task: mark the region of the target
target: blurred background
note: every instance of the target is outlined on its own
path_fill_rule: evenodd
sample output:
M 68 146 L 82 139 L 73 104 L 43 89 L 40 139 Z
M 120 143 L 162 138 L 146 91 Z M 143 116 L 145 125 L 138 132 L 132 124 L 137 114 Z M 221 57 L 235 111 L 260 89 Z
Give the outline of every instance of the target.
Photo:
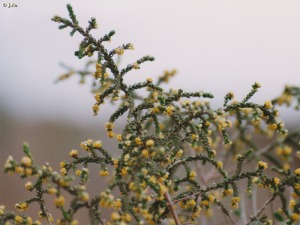
M 131 72 L 125 79 L 129 85 L 152 76 L 154 80 L 166 69 L 177 69 L 178 73 L 165 88 L 182 88 L 189 91 L 203 90 L 215 94 L 212 106 L 221 107 L 224 95 L 229 91 L 234 91 L 238 99 L 242 99 L 248 92 L 255 81 L 261 82 L 262 88 L 253 99 L 260 103 L 278 96 L 286 84 L 300 85 L 299 73 L 300 69 L 300 5 L 299 1 L 254 0 L 248 1 L 208 1 L 200 0 L 181 1 L 177 0 L 151 1 L 130 0 L 124 1 L 98 1 L 94 0 L 78 1 L 63 1 L 37 0 L 15 1 L 16 7 L 9 8 L 2 5 L 9 2 L 1 0 L 0 15 L 1 52 L 0 59 L 0 165 L 3 165 L 8 155 L 12 155 L 17 159 L 21 158 L 23 141 L 28 142 L 38 163 L 50 162 L 54 168 L 58 168 L 57 158 L 66 159 L 69 150 L 79 148 L 80 142 L 89 138 L 106 140 L 103 125 L 114 108 L 108 106 L 96 117 L 92 117 L 93 96 L 90 92 L 90 84 L 79 85 L 79 78 L 75 77 L 67 81 L 54 84 L 57 77 L 66 71 L 58 64 L 62 62 L 76 69 L 81 69 L 86 61 L 77 59 L 73 54 L 82 38 L 77 34 L 71 38 L 68 29 L 60 31 L 57 24 L 50 20 L 55 15 L 67 17 L 66 3 L 71 3 L 81 25 L 85 27 L 91 16 L 96 17 L 100 28 L 93 34 L 98 38 L 114 29 L 116 33 L 108 47 L 112 48 L 128 42 L 133 43 L 135 47 L 134 51 L 125 52 L 121 66 L 125 66 L 145 55 L 152 55 L 157 59 L 153 62 L 143 64 L 141 70 Z M 17 177 L 0 174 L 0 204 L 4 204 L 12 210 L 15 202 L 24 199 L 25 190 L 12 191 L 12 187 L 25 185 Z M 291 129 L 299 124 L 299 114 L 291 109 L 281 108 L 281 117 Z M 105 146 L 113 146 L 109 141 Z

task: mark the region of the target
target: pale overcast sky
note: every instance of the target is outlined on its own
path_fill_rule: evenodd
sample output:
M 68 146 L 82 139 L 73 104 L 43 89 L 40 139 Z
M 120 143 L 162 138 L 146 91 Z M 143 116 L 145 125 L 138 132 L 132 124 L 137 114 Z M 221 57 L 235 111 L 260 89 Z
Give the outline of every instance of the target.
M 275 97 L 281 92 L 285 84 L 300 85 L 300 1 L 277 0 L 222 1 L 206 0 L 208 1 L 194 0 L 185 1 L 173 0 L 154 1 L 136 0 L 116 1 L 92 0 L 78 1 L 28 0 L 24 1 L 16 0 L 17 8 L 5 8 L 2 0 L 0 7 L 0 63 L 0 101 L 8 109 L 27 118 L 51 118 L 58 116 L 72 120 L 83 120 L 92 117 L 93 96 L 88 93 L 89 86 L 78 86 L 78 78 L 57 84 L 53 82 L 64 70 L 59 66 L 59 62 L 63 62 L 76 68 L 81 69 L 85 60 L 77 60 L 73 54 L 82 38 L 77 34 L 72 39 L 69 35 L 70 30 L 58 30 L 58 25 L 50 20 L 55 14 L 67 17 L 66 3 L 71 3 L 80 23 L 85 26 L 90 17 L 96 17 L 99 25 L 96 35 L 99 37 L 112 29 L 117 30 L 110 47 L 129 42 L 134 44 L 136 51 L 124 54 L 124 62 L 132 62 L 144 55 L 151 55 L 156 58 L 155 62 L 146 64 L 137 72 L 129 73 L 126 80 L 130 83 L 142 81 L 151 76 L 155 79 L 163 70 L 177 68 L 178 74 L 169 85 L 173 88 L 182 88 L 188 91 L 202 90 L 214 93 L 216 98 L 215 105 L 221 104 L 224 95 L 231 90 L 243 99 L 253 82 L 259 81 L 263 87 L 255 100 L 262 102 L 266 99 Z M 300 114 L 291 114 L 299 117 Z

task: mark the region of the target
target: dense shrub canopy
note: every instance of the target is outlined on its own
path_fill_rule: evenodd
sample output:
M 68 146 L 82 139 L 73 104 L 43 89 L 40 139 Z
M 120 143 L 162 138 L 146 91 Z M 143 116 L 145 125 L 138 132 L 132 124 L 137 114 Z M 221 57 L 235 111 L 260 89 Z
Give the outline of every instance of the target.
M 117 139 L 119 155 L 114 157 L 100 140 L 87 140 L 80 143 L 81 151 L 74 149 L 69 152 L 69 160 L 60 161 L 61 172 L 54 172 L 49 164 L 37 166 L 27 144 L 23 146 L 25 155 L 19 162 L 9 156 L 5 165 L 5 173 L 17 173 L 23 178 L 34 178 L 34 182 L 29 181 L 24 186 L 28 190 L 35 196 L 16 204 L 16 210 L 23 212 L 32 204 L 38 204 L 40 208 L 39 217 L 51 223 L 53 219 L 47 207 L 44 195 L 54 195 L 54 205 L 61 211 L 61 218 L 56 218 L 58 224 L 79 224 L 75 213 L 84 207 L 89 211 L 90 224 L 124 225 L 129 224 L 182 224 L 201 223 L 215 214 L 223 214 L 231 224 L 250 224 L 255 221 L 259 224 L 271 224 L 277 220 L 291 225 L 300 219 L 300 170 L 292 160 L 299 156 L 299 130 L 288 132 L 283 123 L 278 117 L 278 105 L 294 106 L 297 110 L 300 103 L 300 88 L 287 86 L 279 97 L 272 100 L 266 100 L 262 105 L 251 101 L 251 97 L 260 89 L 260 83 L 254 83 L 247 96 L 239 102 L 231 91 L 224 97 L 224 104 L 217 109 L 212 108 L 209 101 L 214 95 L 202 91 L 192 92 L 171 89 L 167 91 L 160 86 L 176 74 L 175 70 L 164 72 L 155 83 L 152 78 L 132 85 L 125 84 L 123 77 L 132 70 L 137 70 L 145 62 L 155 60 L 150 56 L 145 56 L 123 68 L 119 67 L 117 61 L 126 51 L 135 49 L 132 44 L 125 44 L 109 50 L 106 45 L 115 33 L 111 32 L 96 40 L 89 32 L 97 27 L 96 19 L 92 18 L 85 29 L 80 26 L 71 6 L 67 5 L 70 19 L 55 16 L 52 20 L 60 24 L 59 29 L 71 28 L 71 37 L 77 32 L 84 37 L 75 54 L 78 58 L 91 57 L 97 59 L 88 61 L 87 65 L 83 71 L 68 70 L 59 80 L 78 74 L 84 81 L 88 76 L 93 78 L 92 89 L 95 99 L 95 103 L 92 108 L 95 115 L 99 114 L 106 100 L 118 106 L 105 125 L 108 137 Z M 90 195 L 85 185 L 89 180 L 89 166 L 95 163 L 99 169 L 100 180 L 109 175 L 112 179 L 107 183 L 107 187 L 94 197 Z M 5 210 L 5 206 L 0 206 L 0 224 L 41 224 L 40 219 L 33 222 L 30 216 Z M 128 118 L 126 125 L 121 133 L 115 134 L 114 125 L 121 116 Z M 256 201 L 258 192 L 269 193 L 260 206 Z M 272 208 L 272 213 L 265 213 L 276 199 L 278 208 Z M 146 97 L 137 92 L 141 89 L 146 89 Z M 106 216 L 102 211 L 109 207 L 110 216 Z M 252 206 L 245 217 L 246 204 Z M 70 195 L 71 201 L 67 203 L 65 195 Z

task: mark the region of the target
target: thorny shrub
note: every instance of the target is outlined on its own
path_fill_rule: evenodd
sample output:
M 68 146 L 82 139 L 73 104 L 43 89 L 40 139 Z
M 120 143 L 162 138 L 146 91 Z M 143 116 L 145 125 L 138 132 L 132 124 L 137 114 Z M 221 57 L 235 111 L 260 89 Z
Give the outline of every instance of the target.
M 123 77 L 132 70 L 140 69 L 141 64 L 148 61 L 154 61 L 153 57 L 145 56 L 124 68 L 119 68 L 116 58 L 128 50 L 133 50 L 133 44 L 124 44 L 109 51 L 105 46 L 116 32 L 112 31 L 98 40 L 89 33 L 98 26 L 93 17 L 85 29 L 80 26 L 71 6 L 67 4 L 70 20 L 56 15 L 51 19 L 59 25 L 59 29 L 71 28 L 71 36 L 78 32 L 84 38 L 75 54 L 79 59 L 96 55 L 96 61 L 89 61 L 85 70 L 79 71 L 70 70 L 58 79 L 62 80 L 76 74 L 84 81 L 87 76 L 94 76 L 92 89 L 95 95 L 94 113 L 96 116 L 106 99 L 119 105 L 105 125 L 108 137 L 117 139 L 119 154 L 113 157 L 100 140 L 88 140 L 81 142 L 80 146 L 83 152 L 74 149 L 69 152 L 70 159 L 60 163 L 61 172 L 54 172 L 49 164 L 38 166 L 30 152 L 28 145 L 23 145 L 25 155 L 18 161 L 9 156 L 5 165 L 5 173 L 18 175 L 22 178 L 31 178 L 34 182 L 29 181 L 24 185 L 28 191 L 35 193 L 33 197 L 16 204 L 16 210 L 22 212 L 29 208 L 32 203 L 40 206 L 39 219 L 35 221 L 29 216 L 7 210 L 0 205 L 0 224 L 36 225 L 46 222 L 51 224 L 53 219 L 46 206 L 45 195 L 53 195 L 55 205 L 61 212 L 61 218 L 55 218 L 58 225 L 75 225 L 79 223 L 76 217 L 76 212 L 84 208 L 89 212 L 90 224 L 113 225 L 140 224 L 188 224 L 201 223 L 201 218 L 209 218 L 219 209 L 228 219 L 229 224 L 270 224 L 275 223 L 293 224 L 300 220 L 300 170 L 293 162 L 294 158 L 300 157 L 299 146 L 299 130 L 288 133 L 283 122 L 278 119 L 278 111 L 276 107 L 282 105 L 293 106 L 298 110 L 300 102 L 300 89 L 292 86 L 286 86 L 283 93 L 273 100 L 266 100 L 262 105 L 250 101 L 251 97 L 259 90 L 260 84 L 256 82 L 247 96 L 241 101 L 234 100 L 234 93 L 230 92 L 225 96 L 223 106 L 217 109 L 211 108 L 209 101 L 214 95 L 204 92 L 187 92 L 181 89 L 165 91 L 160 85 L 175 75 L 176 71 L 165 71 L 155 84 L 151 77 L 145 81 L 130 85 L 125 84 Z M 92 163 L 99 167 L 99 180 L 106 176 L 111 176 L 111 180 L 97 196 L 90 196 L 85 186 L 89 179 L 89 167 Z M 263 204 L 254 208 L 246 220 L 241 219 L 241 201 L 253 201 L 259 191 L 267 190 L 270 194 Z M 126 125 L 120 134 L 114 133 L 114 124 L 122 115 L 127 117 Z M 273 209 L 271 214 L 263 213 L 276 199 L 280 208 Z M 261 136 L 269 142 L 263 146 L 255 140 Z M 103 208 L 111 208 L 111 216 L 103 216 Z M 138 94 L 137 90 L 146 88 L 147 97 Z M 68 202 L 64 199 L 67 194 L 72 199 Z M 93 72 L 89 71 L 90 65 L 94 68 Z M 248 198 L 240 198 L 246 194 Z

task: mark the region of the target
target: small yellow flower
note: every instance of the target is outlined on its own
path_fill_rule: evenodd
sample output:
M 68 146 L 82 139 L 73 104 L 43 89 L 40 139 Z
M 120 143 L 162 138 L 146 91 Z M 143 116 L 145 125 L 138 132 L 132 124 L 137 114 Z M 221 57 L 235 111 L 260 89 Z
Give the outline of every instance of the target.
M 78 220 L 74 220 L 69 224 L 72 225 L 78 225 L 79 224 Z
M 280 179 L 276 177 L 273 179 L 273 180 L 276 186 L 280 183 Z
M 93 147 L 96 148 L 101 148 L 102 146 L 102 141 L 98 140 L 99 141 L 95 141 L 93 144 Z
M 225 189 L 223 192 L 224 197 L 225 196 L 234 194 L 233 193 L 233 189 Z
M 31 166 L 32 162 L 32 161 L 28 156 L 24 156 L 23 158 L 22 156 L 21 163 L 22 165 L 27 167 Z
M 122 206 L 121 199 L 116 199 L 116 200 L 113 204 L 115 210 L 119 210 L 121 207 Z
M 160 188 L 160 194 L 163 195 L 167 192 L 167 189 L 165 185 L 161 184 L 159 184 Z
M 15 206 L 18 211 L 23 211 L 28 209 L 28 203 L 24 202 L 20 203 L 15 205 Z
M 101 102 L 100 101 L 100 94 L 98 93 L 96 93 L 94 97 L 97 103 Z
M 293 199 L 291 199 L 289 203 L 289 207 L 292 209 L 294 209 L 295 205 L 296 205 L 296 201 Z
M 150 155 L 148 149 L 143 149 L 141 155 L 145 158 L 149 158 Z
M 134 50 L 134 45 L 131 43 L 130 42 L 128 49 L 133 50 Z
M 151 114 L 155 114 L 160 112 L 159 108 L 157 107 L 155 107 L 151 109 Z
M 118 134 L 117 136 L 116 134 L 116 137 L 119 142 L 122 141 L 122 134 Z
M 16 215 L 18 216 L 15 216 L 15 222 L 19 224 L 20 223 L 22 223 L 23 219 L 20 215 Z
M 96 115 L 97 115 L 100 108 L 98 104 L 94 104 L 92 108 L 95 116 Z
M 291 218 L 293 221 L 297 221 L 300 220 L 300 218 L 299 214 L 295 213 L 294 212 L 291 216 Z
M 102 170 L 99 172 L 100 176 L 106 176 L 110 173 L 106 170 L 102 171 L 104 170 Z
M 136 137 L 135 139 L 135 143 L 138 145 L 142 145 L 143 143 L 139 137 Z
M 32 218 L 28 216 L 26 218 L 26 225 L 32 225 L 33 221 L 32 223 Z
M 69 186 L 69 182 L 64 179 L 60 179 L 59 181 L 59 185 L 63 187 L 65 187 Z
M 23 174 L 24 172 L 24 168 L 20 166 L 16 166 L 15 168 L 15 172 L 18 174 Z
M 128 167 L 123 167 L 121 170 L 121 174 L 122 176 L 126 175 L 128 171 Z
M 65 202 L 65 198 L 61 195 L 59 196 L 56 198 L 55 197 L 54 203 L 57 208 L 60 208 L 64 206 Z
M 78 151 L 76 150 L 71 150 L 68 155 L 71 157 L 76 158 L 78 157 Z
M 261 86 L 262 85 L 258 82 L 255 82 L 254 85 L 256 88 L 260 88 Z
M 141 184 L 140 182 L 140 187 L 144 189 L 144 187 L 145 189 L 147 185 L 145 181 L 144 180 Z
M 57 189 L 53 187 L 52 187 L 48 189 L 48 193 L 51 194 L 56 194 L 57 193 Z
M 294 172 L 296 175 L 300 175 L 300 168 L 298 168 L 294 170 Z
M 29 191 L 33 189 L 33 183 L 29 181 L 29 183 L 28 181 L 25 185 L 25 189 Z
M 122 215 L 122 220 L 125 222 L 129 223 L 131 220 L 131 216 L 127 213 Z M 124 225 L 125 225 L 125 224 L 124 223 Z
M 190 171 L 189 176 L 189 180 L 195 180 L 196 176 L 196 172 L 194 171 Z
M 193 208 L 196 206 L 196 201 L 193 199 L 192 199 L 188 201 L 187 204 L 188 207 Z
M 269 124 L 268 127 L 270 130 L 276 130 L 277 128 L 277 124 L 275 123 L 271 124 Z
M 182 156 L 183 152 L 183 150 L 181 148 L 180 150 L 176 152 L 175 156 L 176 158 L 180 158 Z
M 121 218 L 120 214 L 116 212 L 113 212 L 111 215 L 111 220 L 116 221 L 120 220 Z
M 61 168 L 61 170 L 60 171 L 62 176 L 65 176 L 67 173 L 67 169 L 65 168 Z
M 151 78 L 147 78 L 147 82 L 152 83 L 153 81 L 153 79 Z
M 215 200 L 215 196 L 211 194 L 208 196 L 210 202 L 213 202 Z
M 197 141 L 199 137 L 198 134 L 192 134 L 191 137 L 191 139 Z
M 238 204 L 240 201 L 240 197 L 233 197 L 231 200 L 231 207 L 236 208 L 238 208 Z
M 118 159 L 115 159 L 113 160 L 114 168 L 116 168 L 118 167 Z
M 132 191 L 136 190 L 136 186 L 134 182 L 130 182 L 128 188 L 130 188 L 128 189 Z
M 3 215 L 5 210 L 5 206 L 4 205 L 0 205 L 0 216 L 2 216 Z
M 292 151 L 292 148 L 289 146 L 284 146 L 284 149 L 283 147 L 282 152 L 283 154 L 289 156 L 287 155 L 291 155 Z
M 101 73 L 102 71 L 102 65 L 100 63 L 96 63 L 96 71 Z
M 114 128 L 114 124 L 111 122 L 109 122 L 105 124 L 105 126 L 106 130 L 110 130 Z
M 77 171 L 76 169 L 75 175 L 80 176 L 82 173 L 82 171 L 78 169 Z
M 149 172 L 148 169 L 144 168 L 142 168 L 141 171 L 144 176 L 146 176 L 148 173 Z
M 151 183 L 156 184 L 157 182 L 157 180 L 155 176 L 151 176 L 149 180 Z
M 170 116 L 173 115 L 174 107 L 175 106 L 170 105 L 166 107 L 166 114 Z
M 148 139 L 146 142 L 146 146 L 149 147 L 153 147 L 154 145 L 154 140 L 152 139 Z
M 208 127 L 212 124 L 208 121 L 206 121 L 204 125 L 207 127 Z
M 30 168 L 26 168 L 24 172 L 24 174 L 28 176 L 32 174 L 32 169 Z
M 300 183 L 296 183 L 295 185 L 295 189 L 298 190 L 300 190 Z
M 135 69 L 139 69 L 139 65 L 136 61 L 134 64 L 133 62 L 133 68 Z
M 266 100 L 264 104 L 265 108 L 270 109 L 274 108 L 273 107 L 273 106 L 270 100 L 267 100 L 267 102 Z
M 81 201 L 86 202 L 89 200 L 89 194 L 87 192 L 83 192 L 82 194 L 81 192 L 80 199 Z
M 217 167 L 218 169 L 222 169 L 223 167 L 223 162 L 222 161 L 218 161 L 217 163 Z
M 115 133 L 113 131 L 109 131 L 107 134 L 108 137 L 110 138 L 114 138 L 115 137 Z
M 125 154 L 124 157 L 124 161 L 126 162 L 130 159 L 130 155 L 129 154 Z
M 66 166 L 66 162 L 64 161 L 63 160 L 60 164 L 60 168 L 64 168 Z
M 202 200 L 201 203 L 201 205 L 208 206 L 209 205 L 209 201 L 207 200 Z
M 41 222 L 38 220 L 37 219 L 34 223 L 37 225 L 41 225 Z
M 124 49 L 120 48 L 116 48 L 115 50 L 116 54 L 121 55 L 125 54 L 124 53 Z
M 266 162 L 260 161 L 259 160 L 258 165 L 259 169 L 267 169 L 268 168 L 268 164 Z M 300 172 L 300 171 L 299 170 L 299 172 Z

